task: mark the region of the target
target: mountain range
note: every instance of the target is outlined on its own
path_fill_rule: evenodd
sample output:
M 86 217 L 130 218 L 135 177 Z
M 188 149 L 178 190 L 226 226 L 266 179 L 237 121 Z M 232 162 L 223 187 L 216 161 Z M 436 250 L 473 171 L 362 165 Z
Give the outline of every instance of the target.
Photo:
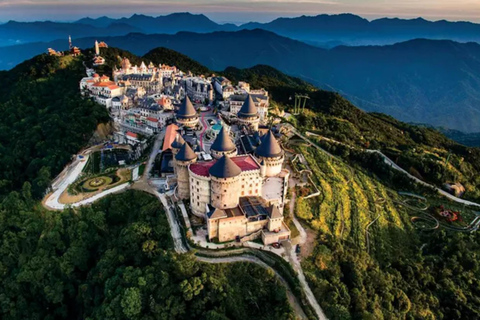
M 70 23 L 46 21 L 42 22 L 19 22 L 11 21 L 0 26 L 0 46 L 4 46 L 35 41 L 50 41 L 62 38 L 67 38 L 69 34 L 76 38 L 92 36 L 101 36 L 124 35 L 134 32 L 139 32 L 149 34 L 174 34 L 181 31 L 187 31 L 203 33 L 218 31 L 237 31 L 245 29 L 263 29 L 317 46 L 330 48 L 341 44 L 348 45 L 364 45 L 391 44 L 418 38 L 437 39 L 447 39 L 461 42 L 480 41 L 480 24 L 468 22 L 430 21 L 421 18 L 413 19 L 383 18 L 370 21 L 357 15 L 349 14 L 306 16 L 291 18 L 279 18 L 267 23 L 250 22 L 239 26 L 232 24 L 218 24 L 202 14 L 180 13 L 174 13 L 167 15 L 155 17 L 144 15 L 135 14 L 130 17 L 115 19 L 104 16 L 96 19 L 84 18 Z
M 182 32 L 172 35 L 149 35 L 134 33 L 125 36 L 105 37 L 101 39 L 113 46 L 128 50 L 138 55 L 143 55 L 152 49 L 158 47 L 165 47 L 185 54 L 205 65 L 212 70 L 222 70 L 229 66 L 245 68 L 260 64 L 272 66 L 290 75 L 299 77 L 312 83 L 321 88 L 337 91 L 365 110 L 387 113 L 403 121 L 428 124 L 468 132 L 480 132 L 480 45 L 476 43 L 461 43 L 445 40 L 433 40 L 419 39 L 386 46 L 363 46 L 353 47 L 341 46 L 330 49 L 322 49 L 263 30 L 256 29 L 233 32 L 194 33 Z M 64 39 L 47 43 L 36 43 L 0 48 L 0 67 L 6 68 L 9 62 L 13 65 L 36 54 L 43 52 L 48 47 L 65 50 L 68 44 Z M 83 48 L 92 47 L 95 38 L 74 39 L 74 43 Z

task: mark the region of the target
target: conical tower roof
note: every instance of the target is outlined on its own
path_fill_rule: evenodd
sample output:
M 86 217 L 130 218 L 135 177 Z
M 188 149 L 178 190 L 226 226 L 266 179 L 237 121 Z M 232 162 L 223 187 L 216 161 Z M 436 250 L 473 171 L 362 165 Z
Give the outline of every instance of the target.
M 171 147 L 176 149 L 180 149 L 183 145 L 185 142 L 185 141 L 181 135 L 182 134 L 177 133 L 177 134 L 174 141 L 172 142 Z
M 189 96 L 186 96 L 181 105 L 177 113 L 177 117 L 182 118 L 192 118 L 197 117 L 197 113 L 193 105 L 188 97 Z
M 249 96 L 248 94 L 247 99 L 246 99 L 238 113 L 238 117 L 253 117 L 258 115 L 258 111 L 256 106 L 250 94 Z
M 271 130 L 269 130 L 267 134 L 263 137 L 262 136 L 260 147 L 259 145 L 255 151 L 255 154 L 261 157 L 270 158 L 278 157 L 282 155 L 283 151 L 278 143 Z
M 189 145 L 189 144 L 185 142 L 182 146 L 177 154 L 176 153 L 175 159 L 179 161 L 189 161 L 193 160 L 197 158 L 197 156 Z
M 215 177 L 220 178 L 228 178 L 235 177 L 241 174 L 242 171 L 240 167 L 233 162 L 233 160 L 228 157 L 224 155 L 209 169 L 209 174 Z
M 236 149 L 235 145 L 231 139 L 227 131 L 225 126 L 223 126 L 221 130 L 217 136 L 214 142 L 211 147 L 212 150 L 219 152 L 227 152 L 232 151 Z

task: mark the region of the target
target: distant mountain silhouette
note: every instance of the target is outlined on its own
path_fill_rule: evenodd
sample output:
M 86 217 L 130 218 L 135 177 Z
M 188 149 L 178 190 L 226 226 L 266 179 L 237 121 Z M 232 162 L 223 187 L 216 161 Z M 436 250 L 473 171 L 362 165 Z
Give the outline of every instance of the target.
M 404 121 L 429 124 L 469 132 L 480 132 L 480 45 L 476 43 L 461 43 L 445 40 L 431 40 L 419 39 L 387 46 L 370 46 L 352 47 L 342 46 L 331 49 L 322 49 L 263 30 L 256 29 L 233 32 L 217 32 L 204 34 L 185 32 L 181 32 L 175 35 L 149 35 L 134 33 L 124 36 L 103 38 L 109 45 L 128 50 L 137 55 L 143 55 L 156 47 L 165 47 L 179 52 L 188 56 L 213 70 L 223 70 L 227 67 L 247 68 L 258 64 L 269 65 L 291 75 L 299 77 L 324 89 L 337 91 L 365 110 L 383 112 Z M 63 40 L 47 43 L 36 43 L 0 48 L 0 68 L 5 68 L 45 51 L 48 46 L 57 49 L 66 49 L 67 43 Z M 74 43 L 83 48 L 92 47 L 95 37 L 74 39 Z
M 480 24 L 468 22 L 430 21 L 421 18 L 413 19 L 384 18 L 371 21 L 352 14 L 305 16 L 293 18 L 279 18 L 267 23 L 252 22 L 239 26 L 232 24 L 218 24 L 202 14 L 193 14 L 185 12 L 155 17 L 138 14 L 118 19 L 111 18 L 105 16 L 93 19 L 86 17 L 72 23 L 46 22 L 9 22 L 0 26 L 0 46 L 4 46 L 35 41 L 50 41 L 66 37 L 69 33 L 75 38 L 93 36 L 100 37 L 104 36 L 123 35 L 134 32 L 139 32 L 149 34 L 173 34 L 183 31 L 206 33 L 218 31 L 232 31 L 260 29 L 269 31 L 319 47 L 330 48 L 340 45 L 366 45 L 391 44 L 419 38 L 465 42 L 473 41 L 480 42 Z
M 202 14 L 193 14 L 184 12 L 186 13 L 175 13 L 163 16 L 154 17 L 143 15 L 135 14 L 128 18 L 122 18 L 116 21 L 133 26 L 140 29 L 145 33 L 160 33 L 173 34 L 182 31 L 201 32 L 199 33 L 218 31 L 229 31 L 236 30 L 236 26 L 228 24 L 226 25 L 217 24 Z
M 5 24 L 0 25 L 0 46 L 5 46 L 20 43 L 27 43 L 35 41 L 49 41 L 60 38 L 67 39 L 70 34 L 73 37 L 100 36 L 106 36 L 125 35 L 132 32 L 139 32 L 140 30 L 130 25 L 118 22 L 111 23 L 106 27 L 96 27 L 88 24 L 72 23 L 63 23 L 47 21 L 43 22 L 22 22 L 10 21 Z
M 315 16 L 304 16 L 293 18 L 279 18 L 267 23 L 248 23 L 239 27 L 243 29 L 254 29 L 259 28 L 274 32 L 280 35 L 311 43 L 322 44 L 330 42 L 341 42 L 350 45 L 391 44 L 418 38 L 437 39 L 447 39 L 461 42 L 480 41 L 480 24 L 468 22 L 429 21 L 422 18 L 412 19 L 384 18 L 370 21 L 352 14 L 329 15 L 323 14 Z
M 117 19 L 110 18 L 106 16 L 104 16 L 94 19 L 88 17 L 80 19 L 74 23 L 85 24 L 90 25 L 99 28 L 104 28 L 117 21 Z

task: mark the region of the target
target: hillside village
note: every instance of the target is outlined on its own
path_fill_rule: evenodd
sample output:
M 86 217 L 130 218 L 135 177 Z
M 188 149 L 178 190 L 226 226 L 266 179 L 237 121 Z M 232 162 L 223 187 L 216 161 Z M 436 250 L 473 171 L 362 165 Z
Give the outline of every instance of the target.
M 322 295 L 317 292 L 322 285 L 316 276 L 323 276 L 323 256 L 314 240 L 317 232 L 330 237 L 348 237 L 369 254 L 394 254 L 398 250 L 415 250 L 418 238 L 408 239 L 404 234 L 413 230 L 430 231 L 443 229 L 459 232 L 473 232 L 480 226 L 480 216 L 464 206 L 480 206 L 419 179 L 399 166 L 379 150 L 367 149 L 324 136 L 310 127 L 302 127 L 305 117 L 314 113 L 299 99 L 309 99 L 308 95 L 295 94 L 295 106 L 292 114 L 282 112 L 281 117 L 270 104 L 269 92 L 253 79 L 229 73 L 232 82 L 223 75 L 194 74 L 170 64 L 160 63 L 163 55 L 158 55 L 154 64 L 116 49 L 104 52 L 109 61 L 102 57 L 102 49 L 108 47 L 107 43 L 95 41 L 93 55 L 89 52 L 79 62 L 79 73 L 87 73 L 77 84 L 83 99 L 108 113 L 110 121 L 95 133 L 87 148 L 80 151 L 51 185 L 43 203 L 48 209 L 62 210 L 92 204 L 107 195 L 129 189 L 145 191 L 157 197 L 165 210 L 176 253 L 185 253 L 192 249 L 199 250 L 198 259 L 203 255 L 229 257 L 232 251 L 256 255 L 271 254 L 265 261 L 276 261 L 274 270 L 289 269 L 288 273 L 302 289 L 304 308 L 310 309 L 321 319 L 325 318 L 320 303 Z M 388 180 L 384 184 L 366 172 L 378 174 L 390 173 L 390 179 L 400 179 L 413 192 L 396 192 Z M 388 250 L 382 247 L 376 227 L 394 223 L 382 240 L 391 244 Z M 357 163 L 351 167 L 341 158 L 355 156 Z M 76 49 L 63 53 L 59 60 L 65 59 L 64 55 L 77 55 Z M 275 98 L 277 88 L 269 86 Z M 330 249 L 342 254 L 342 247 Z M 449 200 L 439 199 L 432 190 Z M 353 205 L 351 222 L 347 218 Z M 305 222 L 305 228 L 296 218 Z
M 107 45 L 103 42 L 101 46 L 95 41 L 95 57 L 90 68 L 86 69 L 87 75 L 78 83 L 81 94 L 106 107 L 114 123 L 113 145 L 130 145 L 133 149 L 146 149 L 148 137 L 162 138 L 161 149 L 153 151 L 155 158 L 154 174 L 149 181 L 159 192 L 166 193 L 175 201 L 184 201 L 188 203 L 189 213 L 196 223 L 203 221 L 206 227 L 206 239 L 216 242 L 261 240 L 265 244 L 275 244 L 290 238 L 290 230 L 283 220 L 283 213 L 288 187 L 290 172 L 286 169 L 284 152 L 276 138 L 280 128 L 270 125 L 268 92 L 262 88 L 254 89 L 246 82 L 240 81 L 236 84 L 221 76 L 196 75 L 173 66 L 148 64 L 132 65 L 128 58 L 122 57 L 120 66 L 114 68 L 111 75 L 95 73 L 95 66 L 106 63 L 99 50 Z

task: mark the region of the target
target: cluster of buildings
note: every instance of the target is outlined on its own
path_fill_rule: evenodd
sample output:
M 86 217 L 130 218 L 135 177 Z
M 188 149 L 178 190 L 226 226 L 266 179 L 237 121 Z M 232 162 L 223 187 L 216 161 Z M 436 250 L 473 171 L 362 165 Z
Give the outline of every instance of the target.
M 73 45 L 71 38 L 71 36 L 70 35 L 68 39 L 69 45 L 69 55 L 74 56 L 78 56 L 81 54 L 81 50 L 78 47 L 74 46 Z M 64 56 L 64 52 L 60 51 L 57 51 L 51 48 L 49 48 L 48 47 L 47 52 L 50 56 Z
M 283 220 L 283 211 L 288 187 L 289 171 L 283 168 L 285 158 L 284 153 L 272 130 L 267 129 L 260 133 L 259 143 L 251 153 L 240 153 L 237 146 L 241 141 L 234 141 L 234 137 L 241 136 L 230 131 L 225 123 L 211 146 L 207 157 L 201 149 L 196 151 L 182 134 L 184 128 L 191 129 L 198 125 L 199 117 L 187 96 L 175 115 L 175 124 L 170 125 L 178 131 L 173 139 L 171 130 L 165 138 L 171 152 L 176 182 L 176 196 L 183 200 L 189 200 L 192 213 L 206 221 L 209 240 L 222 242 L 234 240 L 261 238 L 266 245 L 290 238 L 290 231 Z M 252 96 L 248 95 L 237 114 L 237 123 L 230 127 L 240 131 L 245 131 L 253 137 L 263 131 L 259 129 L 260 116 Z M 164 143 L 164 153 L 167 148 Z
M 249 95 L 256 106 L 259 117 L 261 123 L 265 123 L 268 117 L 268 110 L 270 103 L 268 93 L 265 89 L 251 89 L 249 83 L 240 80 L 237 85 L 233 86 L 230 80 L 224 77 L 213 77 L 212 79 L 213 85 L 217 93 L 221 96 L 224 101 L 223 105 L 226 115 L 234 119 Z
M 128 58 L 123 58 L 119 68 L 113 68 L 112 77 L 97 74 L 92 70 L 80 83 L 80 91 L 108 109 L 117 126 L 116 141 L 134 145 L 140 143 L 140 135 L 151 135 L 166 130 L 161 154 L 161 169 L 166 175 L 178 199 L 189 201 L 191 213 L 205 221 L 209 240 L 222 242 L 234 240 L 261 238 L 266 245 L 290 238 L 290 231 L 283 220 L 283 215 L 290 172 L 284 168 L 285 155 L 275 135 L 274 129 L 267 128 L 269 103 L 268 92 L 263 89 L 253 91 L 247 82 L 240 82 L 234 87 L 227 78 L 196 76 L 184 73 L 173 66 L 148 64 L 132 65 Z M 200 112 L 206 112 L 217 129 L 215 137 L 206 137 L 205 133 L 208 125 Z M 93 65 L 103 63 L 99 52 L 100 44 L 95 42 L 96 53 Z M 212 114 L 214 100 L 224 100 L 218 105 L 218 115 Z M 191 101 L 202 107 L 197 109 Z M 211 118 L 221 118 L 218 122 Z

